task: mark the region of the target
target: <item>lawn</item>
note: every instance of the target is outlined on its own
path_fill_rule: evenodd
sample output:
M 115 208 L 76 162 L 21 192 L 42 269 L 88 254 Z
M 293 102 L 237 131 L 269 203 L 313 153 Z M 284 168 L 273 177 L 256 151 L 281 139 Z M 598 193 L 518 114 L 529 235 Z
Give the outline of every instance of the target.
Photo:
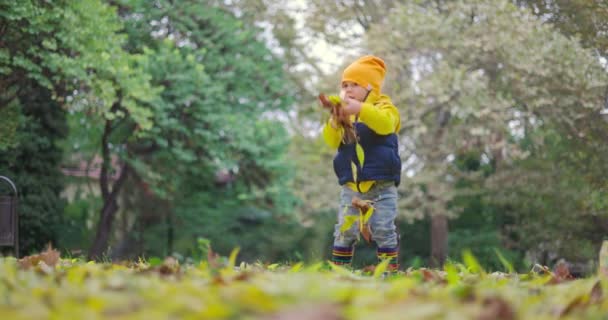
M 604 294 L 608 281 L 599 277 L 572 279 L 564 268 L 553 271 L 539 265 L 526 274 L 483 271 L 472 256 L 464 263 L 449 263 L 442 270 L 412 269 L 390 273 L 386 272 L 384 263 L 367 270 L 351 270 L 320 262 L 316 264 L 266 264 L 260 263 L 235 265 L 237 250 L 228 258 L 217 257 L 192 264 L 181 264 L 173 258 L 144 260 L 120 263 L 100 263 L 60 258 L 58 252 L 51 250 L 19 260 L 10 257 L 0 258 L 0 319 L 321 319 L 606 319 L 608 312 L 608 300 Z

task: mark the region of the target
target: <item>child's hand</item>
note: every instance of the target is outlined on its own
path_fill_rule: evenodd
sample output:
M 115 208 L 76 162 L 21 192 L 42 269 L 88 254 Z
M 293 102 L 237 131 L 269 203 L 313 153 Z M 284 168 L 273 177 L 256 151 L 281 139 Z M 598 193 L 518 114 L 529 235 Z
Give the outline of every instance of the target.
M 346 115 L 350 115 L 359 113 L 363 104 L 359 101 L 351 98 L 345 97 L 343 100 L 342 112 Z

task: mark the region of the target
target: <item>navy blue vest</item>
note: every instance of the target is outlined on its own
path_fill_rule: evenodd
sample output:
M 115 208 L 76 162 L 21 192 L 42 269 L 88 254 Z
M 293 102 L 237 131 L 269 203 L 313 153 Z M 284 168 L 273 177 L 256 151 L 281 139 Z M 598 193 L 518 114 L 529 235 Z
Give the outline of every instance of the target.
M 348 182 L 354 182 L 351 165 L 351 161 L 356 164 L 358 181 L 375 180 L 385 180 L 394 181 L 395 185 L 399 185 L 401 174 L 401 161 L 398 152 L 398 138 L 396 134 L 382 135 L 377 134 L 366 125 L 358 121 L 355 126 L 359 142 L 364 152 L 364 164 L 362 169 L 356 155 L 355 144 L 341 144 L 338 149 L 333 161 L 334 170 L 339 180 L 339 184 L 342 185 Z

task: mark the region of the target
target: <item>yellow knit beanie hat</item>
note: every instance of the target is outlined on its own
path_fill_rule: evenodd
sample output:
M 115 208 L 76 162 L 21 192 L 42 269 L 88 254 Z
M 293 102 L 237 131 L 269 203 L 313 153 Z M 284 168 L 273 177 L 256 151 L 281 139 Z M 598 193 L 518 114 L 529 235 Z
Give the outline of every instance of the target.
M 367 89 L 370 89 L 377 94 L 380 93 L 386 70 L 384 61 L 378 57 L 370 55 L 366 55 L 358 59 L 349 65 L 344 71 L 342 77 L 342 82 L 349 81 L 357 83 L 358 85 Z

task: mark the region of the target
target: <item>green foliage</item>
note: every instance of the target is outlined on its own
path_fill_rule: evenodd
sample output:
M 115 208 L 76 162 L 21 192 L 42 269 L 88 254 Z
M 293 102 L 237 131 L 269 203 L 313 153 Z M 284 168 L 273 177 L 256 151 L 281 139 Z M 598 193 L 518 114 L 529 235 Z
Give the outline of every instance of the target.
M 536 15 L 542 18 L 559 29 L 561 33 L 579 40 L 583 46 L 597 50 L 598 54 L 605 57 L 608 56 L 608 25 L 604 21 L 608 21 L 608 3 L 602 0 L 559 0 L 555 1 L 543 0 L 513 0 L 519 5 L 528 7 Z
M 0 174 L 9 177 L 17 186 L 19 193 L 18 211 L 20 228 L 19 239 L 21 252 L 25 254 L 40 250 L 50 243 L 57 246 L 58 234 L 62 231 L 63 220 L 61 214 L 65 205 L 65 201 L 59 197 L 64 186 L 63 175 L 58 168 L 62 158 L 62 153 L 57 142 L 68 134 L 65 122 L 65 112 L 52 100 L 50 91 L 34 83 L 22 83 L 20 90 L 21 95 L 17 97 L 19 111 L 14 144 L 0 151 Z
M 120 48 L 125 38 L 117 32 L 122 28 L 113 8 L 98 0 L 45 2 L 29 0 L 1 6 L 0 23 L 8 31 L 3 37 L 0 59 L 0 70 L 5 80 L 0 83 L 0 89 L 4 91 L 12 88 L 25 79 L 32 79 L 42 86 L 53 91 L 53 98 L 63 103 L 66 96 L 74 94 L 81 99 L 88 96 L 94 103 L 79 104 L 80 108 L 85 108 L 102 116 L 113 116 L 107 113 L 120 94 L 123 104 L 142 128 L 149 128 L 151 124 L 148 119 L 149 115 L 145 110 L 138 107 L 136 101 L 149 101 L 154 98 L 154 94 L 143 75 L 132 68 L 132 62 L 136 57 L 129 56 Z
M 486 159 L 498 166 L 527 155 L 517 144 L 517 131 L 529 130 L 550 123 L 575 132 L 580 129 L 576 119 L 597 115 L 602 107 L 603 86 L 606 82 L 606 73 L 592 53 L 573 40 L 566 38 L 525 10 L 519 9 L 505 0 L 497 4 L 484 1 L 450 1 L 437 9 L 414 3 L 398 6 L 386 20 L 370 29 L 368 46 L 384 58 L 394 71 L 387 80 L 385 90 L 392 95 L 394 103 L 404 111 L 403 135 L 412 141 L 412 156 L 424 163 L 410 162 L 416 175 L 405 181 L 404 188 L 413 190 L 403 203 L 411 209 L 411 216 L 420 217 L 429 213 L 453 216 L 457 214 L 457 207 L 447 207 L 459 192 L 448 177 L 459 174 L 448 159 L 464 151 L 482 151 Z
M 608 196 L 603 172 L 608 169 L 604 160 L 608 152 L 607 148 L 601 143 L 591 143 L 602 140 L 592 135 L 602 132 L 595 129 L 605 126 L 604 119 L 588 119 L 581 130 L 585 132 L 583 140 L 553 128 L 532 132 L 527 139 L 542 139 L 546 142 L 542 149 L 525 146 L 531 151 L 531 156 L 513 164 L 507 175 L 498 175 L 491 180 L 488 186 L 492 192 L 488 194 L 487 200 L 510 217 L 505 226 L 509 240 L 518 250 L 527 250 L 534 259 L 544 264 L 551 264 L 562 258 L 587 264 L 589 260 L 594 260 L 603 236 L 608 230 L 603 221 L 608 213 L 601 200 Z M 586 272 L 593 271 L 588 264 Z
M 270 249 L 281 238 L 274 235 L 270 243 L 265 234 L 269 228 L 283 235 L 295 228 L 294 216 L 291 211 L 295 200 L 287 186 L 292 176 L 291 169 L 284 156 L 289 142 L 287 131 L 274 115 L 285 112 L 292 102 L 281 64 L 258 38 L 260 30 L 247 27 L 228 12 L 192 1 L 171 2 L 161 1 L 155 6 L 149 6 L 148 1 L 118 1 L 117 5 L 128 37 L 125 46 L 133 57 L 131 67 L 142 72 L 150 88 L 162 88 L 158 96 L 144 101 L 140 108 L 154 125 L 146 129 L 130 109 L 105 113 L 105 118 L 112 121 L 111 152 L 126 160 L 134 174 L 127 185 L 138 190 L 123 194 L 126 212 L 123 238 L 135 234 L 134 239 L 147 254 L 159 255 L 175 248 L 186 254 L 194 253 L 193 240 L 200 236 L 211 239 L 220 251 L 235 247 L 235 240 L 249 254 L 264 252 L 259 246 Z M 91 156 L 97 147 L 88 145 L 92 135 L 99 137 L 105 124 L 97 118 L 75 114 L 69 119 L 75 130 L 69 146 L 79 145 L 79 151 Z M 237 218 L 244 213 L 264 216 L 264 227 L 247 227 Z M 118 83 L 123 98 L 135 89 Z M 231 238 L 218 231 L 233 232 L 244 232 Z M 217 174 L 224 174 L 226 181 L 218 181 Z M 179 231 L 168 238 L 174 227 Z M 282 246 L 277 245 L 276 251 L 285 250 Z
M 0 118 L 3 119 L 0 123 L 0 151 L 6 150 L 17 145 L 17 132 L 20 121 L 20 110 L 18 102 L 14 99 L 11 103 L 6 105 L 2 108 L 0 108 Z

